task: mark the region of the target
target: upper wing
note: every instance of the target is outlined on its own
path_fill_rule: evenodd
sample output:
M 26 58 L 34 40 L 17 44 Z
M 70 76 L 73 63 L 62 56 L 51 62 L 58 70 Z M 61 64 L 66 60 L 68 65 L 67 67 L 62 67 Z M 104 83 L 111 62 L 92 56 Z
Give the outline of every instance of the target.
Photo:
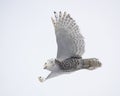
M 84 52 L 84 48 L 85 44 L 84 43 L 84 39 L 80 32 L 79 33 L 79 28 L 78 26 L 75 22 L 70 16 L 68 13 L 67 15 L 65 11 L 63 14 L 63 16 L 61 12 L 59 12 L 59 16 L 56 12 L 54 12 L 55 16 L 55 21 L 52 17 L 52 21 L 54 25 L 55 29 L 56 39 L 58 47 L 57 58 L 57 59 L 61 61 L 66 59 L 67 58 L 73 57 L 76 56 L 81 56 Z

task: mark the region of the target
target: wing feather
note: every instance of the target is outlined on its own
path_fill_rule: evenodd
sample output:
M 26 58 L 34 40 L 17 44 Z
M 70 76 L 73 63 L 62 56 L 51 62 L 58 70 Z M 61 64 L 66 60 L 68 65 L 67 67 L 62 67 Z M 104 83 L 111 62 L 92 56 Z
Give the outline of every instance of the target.
M 84 39 L 83 37 L 79 31 L 79 26 L 74 22 L 76 21 L 72 19 L 70 15 L 65 12 L 64 11 L 63 16 L 61 12 L 60 11 L 58 15 L 55 11 L 54 13 L 55 15 L 55 19 L 52 18 L 52 21 L 55 28 L 56 39 L 58 47 L 57 58 L 57 59 L 61 61 L 71 57 L 78 56 L 80 56 L 81 57 L 84 52 L 84 46 L 85 48 Z

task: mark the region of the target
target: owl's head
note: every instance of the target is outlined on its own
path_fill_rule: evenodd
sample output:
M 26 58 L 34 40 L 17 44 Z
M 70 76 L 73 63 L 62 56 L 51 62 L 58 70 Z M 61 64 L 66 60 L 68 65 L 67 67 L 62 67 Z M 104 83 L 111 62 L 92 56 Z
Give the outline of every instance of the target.
M 44 65 L 44 69 L 46 69 L 50 71 L 54 71 L 58 69 L 58 65 L 55 63 L 55 59 L 51 59 L 47 60 L 47 61 Z

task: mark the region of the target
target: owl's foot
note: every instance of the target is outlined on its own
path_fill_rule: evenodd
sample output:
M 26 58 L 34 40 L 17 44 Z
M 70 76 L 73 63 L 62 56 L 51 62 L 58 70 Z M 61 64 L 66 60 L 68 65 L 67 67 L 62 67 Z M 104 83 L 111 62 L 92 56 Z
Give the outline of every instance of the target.
M 96 67 L 89 67 L 88 70 L 92 70 L 96 69 Z
M 41 76 L 39 77 L 38 78 L 40 82 L 44 82 L 45 80 L 45 78 L 42 78 Z
M 101 67 L 101 63 L 98 59 L 94 58 L 89 58 L 91 59 L 84 59 L 83 69 L 84 68 L 89 70 L 93 70 L 99 67 Z

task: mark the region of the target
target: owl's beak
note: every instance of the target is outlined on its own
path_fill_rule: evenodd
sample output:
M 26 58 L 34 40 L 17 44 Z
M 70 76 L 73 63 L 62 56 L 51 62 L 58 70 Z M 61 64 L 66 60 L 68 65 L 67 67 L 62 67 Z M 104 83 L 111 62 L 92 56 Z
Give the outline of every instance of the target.
M 44 64 L 44 69 L 47 69 L 47 63 Z

